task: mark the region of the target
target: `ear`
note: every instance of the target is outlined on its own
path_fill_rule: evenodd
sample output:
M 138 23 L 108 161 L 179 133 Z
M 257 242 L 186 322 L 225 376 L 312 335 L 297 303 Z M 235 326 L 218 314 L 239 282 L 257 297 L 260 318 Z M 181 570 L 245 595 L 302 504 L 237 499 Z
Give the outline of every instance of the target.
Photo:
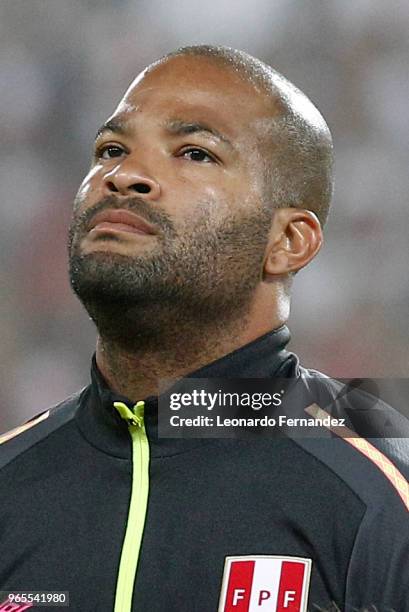
M 323 240 L 321 225 L 316 215 L 308 210 L 296 208 L 275 209 L 268 244 L 266 251 L 263 269 L 264 278 L 271 276 L 283 275 L 300 270 L 310 262 L 320 250 Z

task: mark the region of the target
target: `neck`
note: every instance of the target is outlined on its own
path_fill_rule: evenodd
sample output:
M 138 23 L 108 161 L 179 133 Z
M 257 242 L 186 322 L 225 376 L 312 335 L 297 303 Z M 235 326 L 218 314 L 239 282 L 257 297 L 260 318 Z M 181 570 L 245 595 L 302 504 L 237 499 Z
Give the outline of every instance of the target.
M 158 394 L 158 382 L 162 379 L 170 378 L 175 379 L 180 378 L 228 354 L 283 324 L 285 320 L 277 316 L 271 318 L 271 311 L 266 316 L 254 318 L 251 313 L 244 319 L 229 324 L 225 322 L 191 326 L 184 328 L 180 324 L 169 325 L 161 335 L 160 342 L 144 342 L 142 346 L 125 346 L 119 341 L 99 335 L 97 340 L 96 359 L 98 367 L 111 389 L 135 402 L 149 396 Z

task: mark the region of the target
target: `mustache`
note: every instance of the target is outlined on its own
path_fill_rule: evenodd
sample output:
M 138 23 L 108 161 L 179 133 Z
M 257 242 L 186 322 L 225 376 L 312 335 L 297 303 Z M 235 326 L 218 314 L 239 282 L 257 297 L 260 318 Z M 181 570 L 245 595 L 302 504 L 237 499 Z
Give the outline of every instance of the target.
M 121 209 L 135 213 L 148 222 L 160 233 L 166 234 L 172 236 L 176 235 L 173 223 L 167 214 L 153 207 L 144 200 L 138 197 L 120 198 L 110 195 L 103 198 L 98 202 L 85 210 L 78 217 L 74 213 L 71 233 L 76 232 L 85 232 L 92 219 L 98 214 L 106 210 Z M 76 197 L 74 201 L 74 211 L 78 201 Z

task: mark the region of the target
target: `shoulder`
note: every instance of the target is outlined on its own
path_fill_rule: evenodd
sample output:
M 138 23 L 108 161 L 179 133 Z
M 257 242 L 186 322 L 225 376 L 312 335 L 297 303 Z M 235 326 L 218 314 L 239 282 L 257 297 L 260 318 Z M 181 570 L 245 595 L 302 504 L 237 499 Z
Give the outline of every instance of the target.
M 4 467 L 16 458 L 21 455 L 30 448 L 46 439 L 54 432 L 73 419 L 83 394 L 87 392 L 87 387 L 70 396 L 58 404 L 46 410 L 39 413 L 21 425 L 1 435 L 0 436 L 0 469 Z
M 390 405 L 383 400 L 382 381 L 370 379 L 337 380 L 315 370 L 300 368 L 300 375 L 305 394 L 311 402 L 307 409 L 311 415 L 322 416 L 328 415 L 335 418 L 341 418 L 343 423 L 341 427 L 328 427 L 332 434 L 345 439 L 357 448 L 369 448 L 362 442 L 352 442 L 352 440 L 366 439 L 386 455 L 398 462 L 405 473 L 409 476 L 408 464 L 409 454 L 409 421 L 403 412 Z
M 298 434 L 293 441 L 322 463 L 345 483 L 364 503 L 368 510 L 382 508 L 389 513 L 405 511 L 406 519 L 409 509 L 409 423 L 406 417 L 380 399 L 378 395 L 368 392 L 361 383 L 366 381 L 359 380 L 347 383 L 331 378 L 320 372 L 299 367 L 295 384 L 297 411 L 305 416 L 312 417 L 319 426 Z
M 345 423 L 340 426 L 326 426 L 322 436 L 297 439 L 296 443 L 322 463 L 347 485 L 364 504 L 365 511 L 356 534 L 347 576 L 347 601 L 352 607 L 347 609 L 359 609 L 364 606 L 371 610 L 374 604 L 379 609 L 403 610 L 409 594 L 409 580 L 406 569 L 409 553 L 409 423 L 405 416 L 380 399 L 376 392 L 376 384 L 372 393 L 361 387 L 359 380 L 346 384 L 331 378 L 317 371 L 300 368 L 300 380 L 308 401 L 304 403 L 306 412 L 315 418 L 330 416 Z M 345 521 L 350 521 L 351 517 L 345 516 Z M 324 496 L 331 491 L 323 491 Z

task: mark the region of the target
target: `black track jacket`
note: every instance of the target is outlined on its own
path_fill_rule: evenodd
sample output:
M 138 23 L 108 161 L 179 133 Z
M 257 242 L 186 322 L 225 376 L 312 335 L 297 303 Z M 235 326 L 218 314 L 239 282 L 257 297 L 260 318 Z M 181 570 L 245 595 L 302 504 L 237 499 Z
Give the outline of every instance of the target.
M 252 440 L 234 439 L 164 439 L 157 436 L 157 397 L 135 398 L 139 404 L 109 390 L 93 359 L 90 386 L 3 437 L 0 447 L 0 591 L 28 592 L 69 592 L 69 609 L 78 612 L 249 612 L 352 611 L 409 612 L 409 538 L 408 439 L 346 439 L 336 436 L 325 439 L 279 437 Z M 299 367 L 297 356 L 284 350 L 290 335 L 285 325 L 197 371 L 189 377 L 253 378 L 302 377 L 309 384 L 319 377 L 319 373 Z M 7 608 L 3 593 L 0 610 L 43 609 L 34 602 Z M 326 392 L 336 394 L 333 381 L 328 380 Z M 338 403 L 342 414 L 342 398 Z

